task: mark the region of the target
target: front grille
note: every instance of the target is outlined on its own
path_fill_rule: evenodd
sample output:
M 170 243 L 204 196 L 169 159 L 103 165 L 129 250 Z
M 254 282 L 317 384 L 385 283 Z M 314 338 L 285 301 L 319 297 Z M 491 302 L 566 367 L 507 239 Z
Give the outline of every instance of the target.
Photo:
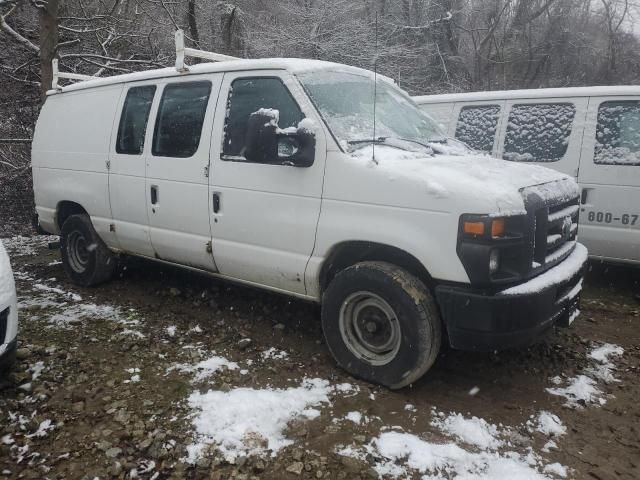
M 534 266 L 544 266 L 548 267 L 558 263 L 571 253 L 575 245 L 578 230 L 579 198 L 575 197 L 567 201 L 547 201 L 545 206 L 538 208 L 535 215 L 536 221 L 534 244 Z
M 10 307 L 8 307 L 1 312 L 0 313 L 0 344 L 1 344 L 5 343 L 5 339 L 6 333 L 8 326 L 8 321 L 9 317 Z

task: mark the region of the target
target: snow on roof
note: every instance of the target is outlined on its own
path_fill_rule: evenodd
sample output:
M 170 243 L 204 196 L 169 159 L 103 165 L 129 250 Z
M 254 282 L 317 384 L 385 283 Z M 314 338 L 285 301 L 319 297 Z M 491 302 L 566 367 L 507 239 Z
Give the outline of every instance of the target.
M 432 95 L 414 96 L 413 100 L 418 104 L 447 103 L 458 102 L 507 100 L 570 97 L 611 96 L 640 95 L 640 86 L 598 86 L 592 87 L 551 88 L 545 89 L 514 90 L 502 91 L 485 91 L 450 94 Z
M 318 60 L 291 58 L 270 58 L 266 59 L 244 59 L 216 62 L 202 63 L 188 66 L 188 71 L 184 72 L 177 71 L 174 67 L 163 68 L 107 77 L 98 77 L 94 80 L 88 80 L 79 82 L 63 87 L 59 90 L 49 90 L 46 94 L 51 95 L 56 93 L 73 91 L 110 85 L 154 79 L 167 78 L 209 73 L 240 71 L 267 70 L 285 70 L 295 74 L 321 70 L 334 70 L 349 71 L 363 75 L 372 76 L 373 72 L 359 68 L 342 64 Z M 386 77 L 379 75 L 381 79 Z

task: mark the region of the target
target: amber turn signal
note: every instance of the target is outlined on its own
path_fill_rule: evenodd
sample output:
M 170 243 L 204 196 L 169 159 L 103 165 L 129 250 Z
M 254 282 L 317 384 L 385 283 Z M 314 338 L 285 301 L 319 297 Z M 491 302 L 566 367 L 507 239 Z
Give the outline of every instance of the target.
M 492 221 L 491 228 L 491 233 L 492 237 L 499 237 L 504 235 L 505 233 L 505 220 L 501 218 L 502 219 L 495 219 Z
M 464 221 L 464 234 L 480 235 L 484 235 L 485 229 L 485 224 L 482 222 Z

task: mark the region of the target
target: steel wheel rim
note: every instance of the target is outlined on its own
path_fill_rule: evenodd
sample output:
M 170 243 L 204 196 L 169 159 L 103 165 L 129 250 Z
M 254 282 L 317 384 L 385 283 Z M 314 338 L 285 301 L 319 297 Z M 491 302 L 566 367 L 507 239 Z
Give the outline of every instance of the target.
M 86 269 L 89 262 L 90 254 L 85 237 L 80 231 L 72 231 L 68 238 L 67 245 L 67 255 L 71 268 L 78 273 L 83 273 Z
M 400 324 L 394 311 L 388 303 L 379 296 L 370 292 L 361 291 L 349 295 L 344 301 L 341 307 L 339 317 L 339 327 L 343 342 L 352 354 L 361 360 L 375 366 L 379 366 L 387 364 L 395 358 L 400 348 L 401 340 Z

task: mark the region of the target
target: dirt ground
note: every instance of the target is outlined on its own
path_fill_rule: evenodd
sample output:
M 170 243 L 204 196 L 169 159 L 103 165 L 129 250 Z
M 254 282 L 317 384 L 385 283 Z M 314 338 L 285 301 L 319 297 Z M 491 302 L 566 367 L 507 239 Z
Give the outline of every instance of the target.
M 580 315 L 571 328 L 554 333 L 545 342 L 523 351 L 475 354 L 444 349 L 432 370 L 413 387 L 394 392 L 355 380 L 337 367 L 323 343 L 318 306 L 226 283 L 176 269 L 132 259 L 125 261 L 116 280 L 94 289 L 81 289 L 67 282 L 57 252 L 46 249 L 46 237 L 8 241 L 20 302 L 19 363 L 0 385 L 0 478 L 133 478 L 272 479 L 305 478 L 379 478 L 379 457 L 375 452 L 359 457 L 337 454 L 341 446 L 364 447 L 385 430 L 408 432 L 434 443 L 454 442 L 464 446 L 464 442 L 433 426 L 437 412 L 481 418 L 510 435 L 502 448 L 524 455 L 535 451 L 538 468 L 555 462 L 566 467 L 566 479 L 640 479 L 640 287 L 638 270 L 594 265 L 588 273 Z M 193 463 L 186 462 L 187 446 L 194 442 L 194 412 L 186 402 L 191 392 L 213 390 L 227 392 L 240 387 L 284 389 L 301 384 L 304 378 L 318 378 L 346 388 L 335 388 L 328 401 L 317 405 L 320 415 L 292 420 L 283 435 L 291 442 L 275 454 L 223 456 L 214 445 Z M 590 375 L 602 396 L 567 407 L 565 399 L 546 390 L 582 375 Z M 221 369 L 199 384 L 175 365 L 193 364 L 213 352 L 239 364 L 243 369 Z M 605 342 L 623 347 L 625 353 L 613 359 L 615 380 L 591 375 L 594 364 L 588 353 Z M 552 437 L 558 448 L 546 448 L 551 437 L 531 427 L 531 420 L 542 411 L 554 412 L 566 427 L 566 434 Z M 426 473 L 407 465 L 400 478 L 422 478 Z M 457 472 L 445 469 L 423 478 L 456 478 Z M 360 412 L 365 421 L 347 421 L 348 412 Z M 271 356 L 265 353 L 272 347 L 287 354 Z M 547 471 L 542 478 L 562 478 Z

